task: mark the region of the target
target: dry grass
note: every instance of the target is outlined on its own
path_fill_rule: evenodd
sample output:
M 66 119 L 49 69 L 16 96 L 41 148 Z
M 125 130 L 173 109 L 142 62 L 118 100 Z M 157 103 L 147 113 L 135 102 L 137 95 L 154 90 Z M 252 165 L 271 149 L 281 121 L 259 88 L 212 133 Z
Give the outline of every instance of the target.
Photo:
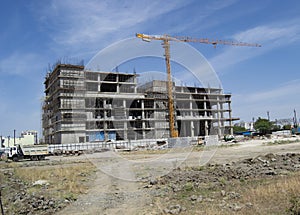
M 255 206 L 250 210 L 249 210 L 247 214 L 250 214 L 254 212 L 258 212 L 262 214 L 284 214 L 289 212 L 292 207 L 299 207 L 300 205 L 293 205 L 298 203 L 293 201 L 300 198 L 300 172 L 289 176 L 280 177 L 276 179 L 271 180 L 267 180 L 264 182 L 255 186 L 251 186 L 245 189 L 242 193 L 242 197 L 241 202 L 248 203 L 246 202 L 250 202 Z
M 49 184 L 47 188 L 47 192 L 53 193 L 58 196 L 62 198 L 67 198 L 68 196 L 72 196 L 72 198 L 76 198 L 78 194 L 86 193 L 88 188 L 87 183 L 85 183 L 88 179 L 88 178 L 95 169 L 95 167 L 89 162 L 84 163 L 77 163 L 73 165 L 63 165 L 48 166 L 45 168 L 44 166 L 40 167 L 26 167 L 28 168 L 20 167 L 14 168 L 14 172 L 15 176 L 25 181 L 30 184 L 34 183 L 35 181 L 42 180 L 46 180 Z M 40 187 L 35 186 L 29 191 L 34 192 Z
M 156 158 L 159 156 L 163 156 L 168 154 L 185 153 L 189 153 L 193 151 L 193 148 L 189 147 L 185 147 L 181 148 L 164 149 L 156 150 L 143 150 L 131 151 L 127 151 L 117 152 L 120 156 L 125 158 L 129 160 L 144 160 Z
M 171 149 L 166 149 L 156 150 L 152 149 L 154 150 L 148 149 L 149 150 L 145 149 L 139 149 L 141 150 L 129 151 L 119 151 L 118 153 L 122 155 L 143 155 L 147 154 L 145 155 L 151 154 L 149 155 L 154 154 L 164 154 L 169 152 L 170 150 Z
M 300 210 L 300 173 L 297 173 L 285 176 L 280 176 L 276 178 L 270 179 L 256 180 L 250 181 L 245 184 L 242 183 L 237 185 L 228 184 L 227 190 L 233 191 L 238 193 L 242 196 L 240 199 L 228 201 L 233 205 L 234 203 L 239 205 L 243 208 L 238 211 L 227 210 L 223 210 L 216 204 L 205 204 L 201 205 L 202 209 L 200 210 L 207 214 L 252 214 L 299 214 Z M 251 202 L 251 207 L 245 206 Z
M 169 205 L 179 204 L 187 209 L 180 214 L 205 214 L 209 215 L 238 214 L 244 215 L 261 214 L 300 214 L 300 172 L 297 173 L 293 173 L 285 176 L 278 176 L 274 178 L 262 179 L 257 179 L 240 182 L 236 181 L 227 183 L 221 187 L 192 189 L 190 185 L 186 185 L 183 189 L 175 194 L 166 204 L 165 197 L 157 198 L 155 204 L 160 203 L 160 208 L 165 208 Z M 240 194 L 240 198 L 226 199 L 221 194 L 221 190 L 226 190 L 226 193 L 234 192 Z M 200 202 L 194 202 L 190 200 L 190 195 L 204 196 L 204 201 Z M 238 205 L 241 209 L 235 210 L 233 209 L 234 205 Z M 205 198 L 211 198 L 211 201 L 206 201 Z

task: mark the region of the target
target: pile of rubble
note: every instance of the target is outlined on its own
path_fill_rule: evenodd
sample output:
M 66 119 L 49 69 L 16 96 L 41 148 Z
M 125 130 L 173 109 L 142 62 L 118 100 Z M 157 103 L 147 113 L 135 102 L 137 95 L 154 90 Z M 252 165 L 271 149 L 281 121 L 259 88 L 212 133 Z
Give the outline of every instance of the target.
M 183 170 L 181 169 L 176 170 L 161 178 L 159 181 L 160 184 L 164 184 L 172 181 L 175 186 L 179 186 L 186 183 L 191 182 L 195 185 L 201 185 L 201 183 L 214 183 L 223 183 L 234 179 L 245 180 L 259 177 L 259 178 L 272 176 L 275 175 L 283 175 L 289 172 L 300 171 L 300 154 L 289 153 L 284 155 L 279 155 L 269 154 L 236 162 L 225 164 L 210 164 L 206 166 L 202 167 L 195 167 Z
M 5 214 L 32 214 L 36 215 L 53 214 L 58 211 L 65 206 L 67 202 L 49 197 L 45 196 L 46 191 L 49 184 L 45 183 L 36 183 L 30 184 L 23 181 L 15 177 L 11 170 L 6 170 L 2 172 L 2 178 L 1 186 L 2 192 L 2 200 Z M 29 191 L 31 190 L 38 190 L 35 192 Z M 38 189 L 30 189 L 33 187 Z
M 177 195 L 182 196 L 181 192 L 186 194 L 188 190 L 209 189 L 213 188 L 214 192 L 207 196 L 199 195 L 196 193 L 191 192 L 191 196 L 187 198 L 193 206 L 193 204 L 217 202 L 220 208 L 232 211 L 232 212 L 239 211 L 243 208 L 250 208 L 254 206 L 250 201 L 243 204 L 239 203 L 241 196 L 238 192 L 230 191 L 225 191 L 226 186 L 237 181 L 244 181 L 254 179 L 270 178 L 279 175 L 286 175 L 292 172 L 300 171 L 300 154 L 290 153 L 282 155 L 269 154 L 226 164 L 210 164 L 203 166 L 181 169 L 179 168 L 160 178 L 155 180 L 155 184 L 151 178 L 148 183 L 152 189 L 160 190 L 165 193 L 160 195 L 167 197 L 165 199 L 168 203 L 173 203 L 168 197 Z M 185 210 L 185 208 L 176 203 L 176 208 L 173 204 L 163 210 L 166 214 L 179 214 Z

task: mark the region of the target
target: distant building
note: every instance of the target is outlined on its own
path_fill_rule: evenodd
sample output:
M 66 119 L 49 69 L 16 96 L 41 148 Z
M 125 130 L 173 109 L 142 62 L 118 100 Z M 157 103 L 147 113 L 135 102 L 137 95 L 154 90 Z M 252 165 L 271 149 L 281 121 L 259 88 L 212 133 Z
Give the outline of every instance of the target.
M 38 139 L 37 135 L 38 135 L 37 131 L 26 131 L 22 132 L 20 137 L 12 138 L 14 137 L 1 137 L 2 144 L 1 147 L 8 147 L 12 146 L 16 144 L 25 145 L 31 145 L 38 144 Z
M 19 144 L 23 145 L 27 145 L 38 144 L 38 132 L 36 131 L 32 131 L 32 130 L 30 131 L 24 131 L 21 133 L 21 137 L 18 138 L 18 140 Z
M 289 125 L 293 126 L 294 124 L 294 119 L 292 118 L 286 118 L 284 119 L 279 119 L 275 120 L 276 125 L 280 126 L 281 127 L 286 126 L 284 125 Z
M 47 76 L 45 80 L 45 99 L 43 107 L 43 134 L 45 143 L 50 144 L 95 142 L 100 141 L 113 141 L 147 139 L 157 139 L 169 137 L 167 85 L 165 81 L 154 80 L 141 86 L 137 83 L 137 74 L 131 74 L 116 72 L 92 71 L 85 70 L 84 66 L 65 64 L 58 64 Z M 221 136 L 225 134 L 232 134 L 232 122 L 239 119 L 231 117 L 231 95 L 223 93 L 222 89 L 176 86 L 173 82 L 173 89 L 176 125 L 180 137 L 193 137 L 214 134 Z
M 254 123 L 252 122 L 244 122 L 242 121 L 238 123 L 235 123 L 235 126 L 239 126 L 244 128 L 249 131 L 254 131 Z

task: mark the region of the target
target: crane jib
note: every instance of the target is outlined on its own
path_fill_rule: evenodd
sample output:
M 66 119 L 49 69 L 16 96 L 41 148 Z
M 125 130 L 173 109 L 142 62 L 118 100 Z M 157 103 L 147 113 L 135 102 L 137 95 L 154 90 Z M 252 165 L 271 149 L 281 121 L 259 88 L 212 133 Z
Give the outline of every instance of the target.
M 166 35 L 149 35 L 138 33 L 137 32 L 136 37 L 140 38 L 144 41 L 149 42 L 152 40 L 159 40 L 163 41 L 162 45 L 165 50 L 165 57 L 168 79 L 168 101 L 169 119 L 170 137 L 175 138 L 179 136 L 178 131 L 176 128 L 175 118 L 174 113 L 175 109 L 174 104 L 172 93 L 172 83 L 170 63 L 170 45 L 169 41 L 188 42 L 211 44 L 215 47 L 219 44 L 224 45 L 240 46 L 244 46 L 261 47 L 261 45 L 259 44 L 253 44 L 241 42 L 228 41 L 224 40 L 211 40 L 206 38 L 202 38 L 198 39 L 198 38 L 185 37 L 181 36 L 182 37 L 174 36 L 174 37 L 164 34 Z

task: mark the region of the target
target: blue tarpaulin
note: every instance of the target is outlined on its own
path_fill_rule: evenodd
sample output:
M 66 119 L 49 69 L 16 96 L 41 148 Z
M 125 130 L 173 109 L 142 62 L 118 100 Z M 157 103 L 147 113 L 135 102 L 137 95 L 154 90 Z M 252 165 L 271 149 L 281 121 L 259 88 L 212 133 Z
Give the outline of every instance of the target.
M 100 132 L 90 132 L 89 135 L 89 141 L 91 142 L 104 141 L 105 137 L 104 139 L 104 132 L 102 131 L 98 131 Z
M 104 141 L 105 139 L 104 131 L 100 131 L 96 132 L 90 132 L 88 136 L 89 136 L 89 141 L 91 142 L 95 142 Z M 109 131 L 108 134 L 108 140 L 116 140 L 116 131 Z

